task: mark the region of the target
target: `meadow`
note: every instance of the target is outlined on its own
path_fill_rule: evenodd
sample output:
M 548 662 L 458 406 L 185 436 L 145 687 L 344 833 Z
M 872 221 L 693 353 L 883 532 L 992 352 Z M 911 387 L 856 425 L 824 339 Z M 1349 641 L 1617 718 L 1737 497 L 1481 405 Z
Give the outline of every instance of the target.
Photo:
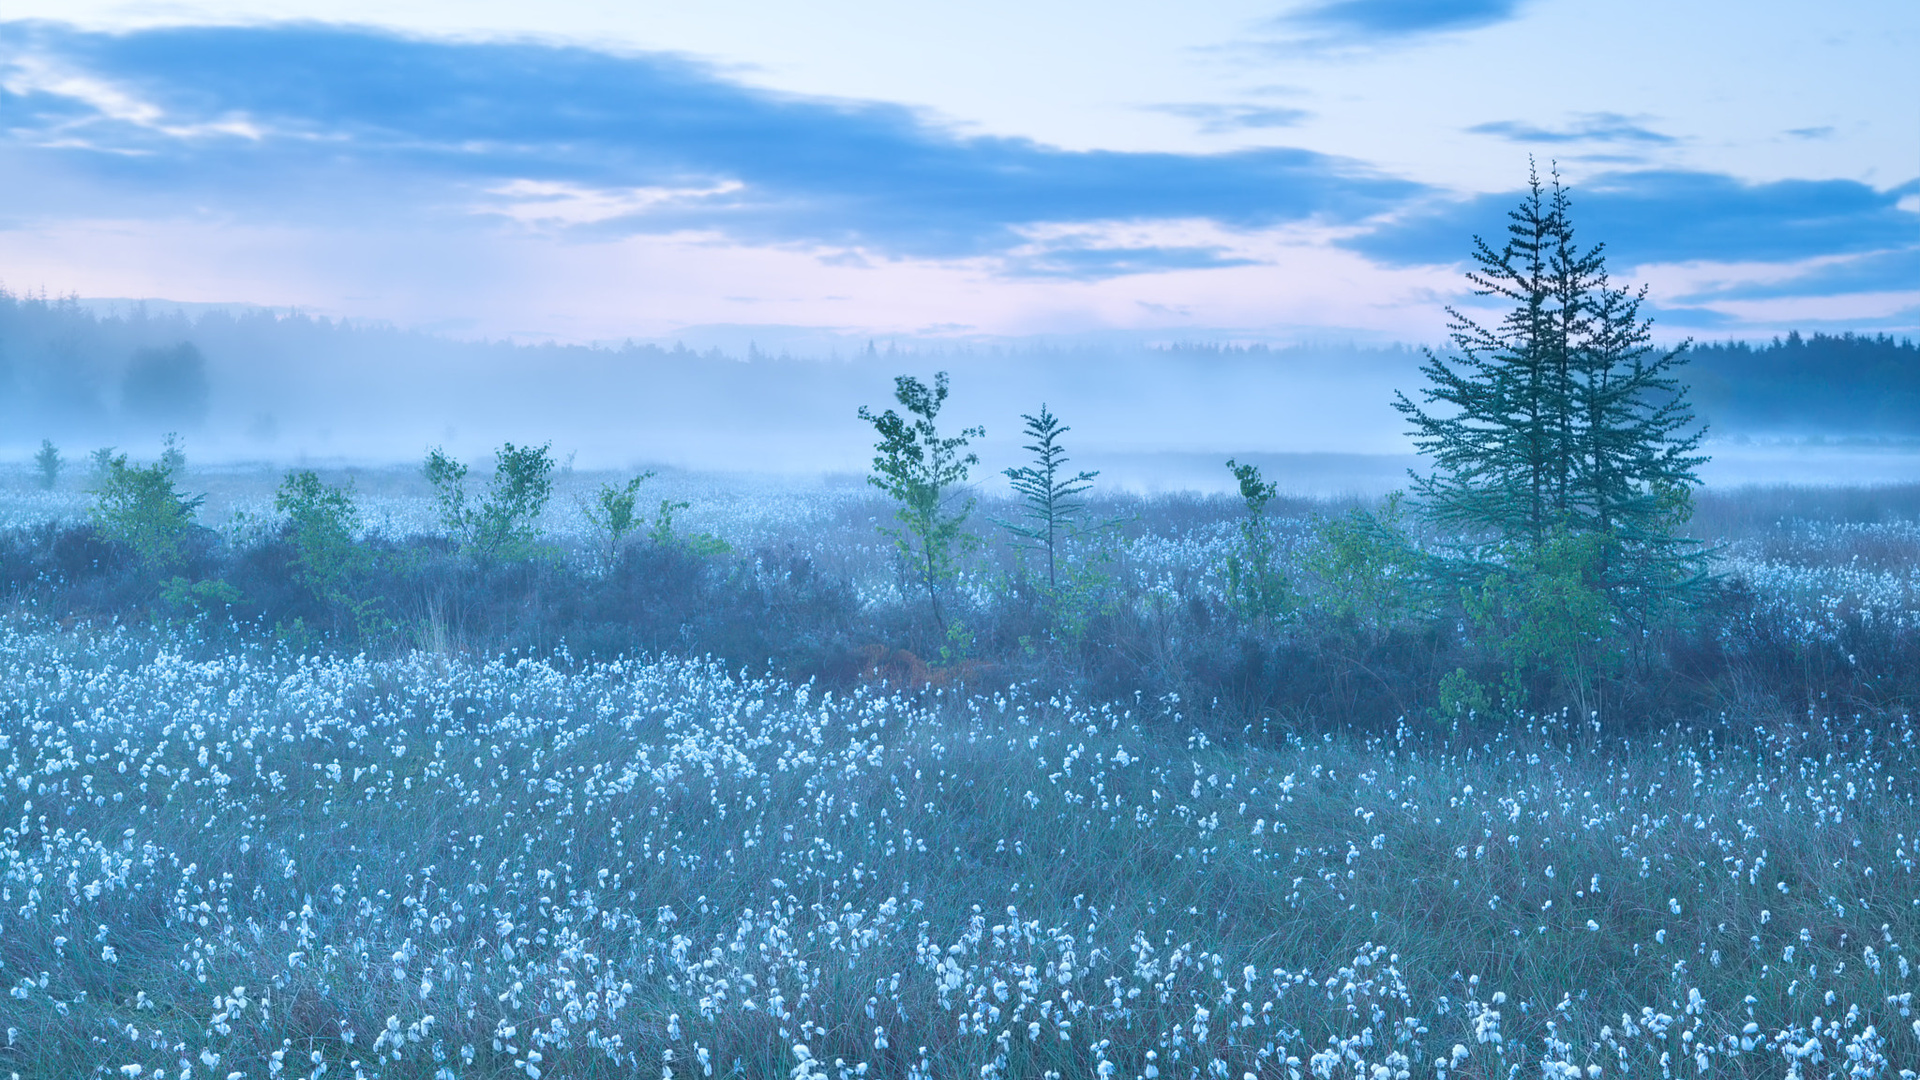
M 1012 554 L 995 548 L 969 567 L 960 590 L 975 639 L 948 658 L 910 641 L 913 603 L 874 528 L 888 510 L 855 482 L 795 491 L 668 476 L 650 494 L 687 501 L 678 534 L 601 557 L 572 497 L 596 478 L 566 477 L 544 520 L 554 564 L 492 575 L 446 568 L 418 482 L 397 471 L 358 479 L 369 541 L 416 554 L 379 638 L 331 637 L 241 609 L 167 608 L 109 548 L 72 573 L 54 556 L 87 529 L 79 491 L 6 493 L 8 614 L 0 630 L 0 824 L 0 1071 L 23 1077 L 974 1077 L 1282 1078 L 1920 1075 L 1910 944 L 1920 944 L 1913 677 L 1920 493 L 1906 488 L 1703 492 L 1694 518 L 1723 584 L 1711 609 L 1658 643 L 1658 655 L 1602 711 L 1492 717 L 1437 711 L 1430 678 L 1469 654 L 1434 635 L 1314 616 L 1316 546 L 1352 504 L 1284 499 L 1273 517 L 1279 560 L 1303 603 L 1285 618 L 1235 613 L 1223 567 L 1242 533 L 1228 499 L 1109 497 L 1095 509 L 1117 525 L 1081 554 L 1099 570 L 1080 636 L 1034 637 Z M 204 565 L 258 593 L 277 532 L 270 475 L 201 473 Z M 571 594 L 669 570 L 691 582 L 680 600 L 621 593 L 651 613 L 619 635 L 567 607 Z M 756 660 L 737 651 L 795 632 L 814 643 Z M 1262 659 L 1264 676 L 1199 664 L 1211 652 Z M 1388 693 L 1356 690 L 1355 670 L 1391 662 Z

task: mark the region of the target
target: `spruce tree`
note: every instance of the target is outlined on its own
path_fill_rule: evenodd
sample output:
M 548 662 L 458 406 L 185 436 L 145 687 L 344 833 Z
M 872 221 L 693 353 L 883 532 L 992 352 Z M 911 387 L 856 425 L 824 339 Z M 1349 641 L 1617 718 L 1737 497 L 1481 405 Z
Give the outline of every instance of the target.
M 1045 556 L 1049 593 L 1058 592 L 1059 549 L 1066 539 L 1080 530 L 1079 518 L 1086 505 L 1080 500 L 1099 473 L 1085 470 L 1069 476 L 1064 474 L 1068 458 L 1059 438 L 1070 430 L 1043 404 L 1038 416 L 1021 414 L 1026 423 L 1025 434 L 1035 441 L 1023 448 L 1034 454 L 1033 465 L 1004 469 L 1015 493 L 1021 498 L 1024 522 L 995 522 Z
M 1394 406 L 1410 420 L 1415 447 L 1433 460 L 1434 472 L 1413 477 L 1414 491 L 1437 524 L 1539 546 L 1546 542 L 1565 503 L 1569 461 L 1565 432 L 1572 405 L 1566 381 L 1565 331 L 1572 318 L 1557 301 L 1553 261 L 1560 238 L 1560 199 L 1547 200 L 1537 174 L 1530 176 L 1529 193 L 1509 216 L 1507 243 L 1497 252 L 1480 236 L 1473 237 L 1475 269 L 1466 274 L 1476 295 L 1500 297 L 1514 305 L 1497 326 L 1489 327 L 1448 306 L 1450 337 L 1459 355 L 1448 359 L 1428 350 L 1421 371 L 1429 381 L 1419 405 L 1397 392 Z
M 1433 472 L 1413 476 L 1415 492 L 1435 523 L 1536 554 L 1561 535 L 1597 537 L 1595 583 L 1633 609 L 1645 610 L 1656 595 L 1698 580 L 1703 566 L 1699 545 L 1674 534 L 1688 515 L 1704 431 L 1694 420 L 1679 373 L 1687 345 L 1663 352 L 1651 345 L 1651 322 L 1640 315 L 1646 291 L 1631 292 L 1610 284 L 1602 244 L 1583 249 L 1575 241 L 1569 193 L 1555 174 L 1548 186 L 1530 172 L 1528 193 L 1509 215 L 1507 242 L 1498 250 L 1476 235 L 1469 279 L 1477 295 L 1498 297 L 1513 304 L 1499 324 L 1490 328 L 1449 307 L 1455 358 L 1427 352 L 1421 404 L 1399 393 L 1394 404 L 1411 422 L 1415 446 L 1433 460 Z

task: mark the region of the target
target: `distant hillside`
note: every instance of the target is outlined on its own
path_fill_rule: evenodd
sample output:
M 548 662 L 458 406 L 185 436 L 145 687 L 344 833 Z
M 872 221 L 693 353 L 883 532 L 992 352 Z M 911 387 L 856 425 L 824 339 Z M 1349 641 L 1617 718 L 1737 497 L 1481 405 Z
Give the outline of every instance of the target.
M 1806 337 L 1794 332 L 1761 346 L 1735 342 L 1694 346 L 1685 370 L 1699 412 L 1720 433 L 1920 435 L 1920 344 L 1886 335 L 1816 334 Z

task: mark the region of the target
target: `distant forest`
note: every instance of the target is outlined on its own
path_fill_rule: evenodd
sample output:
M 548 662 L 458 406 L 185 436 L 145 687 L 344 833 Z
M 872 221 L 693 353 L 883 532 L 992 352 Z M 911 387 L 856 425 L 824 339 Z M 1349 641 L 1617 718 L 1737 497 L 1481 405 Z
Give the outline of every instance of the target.
M 1154 400 L 1164 430 L 1187 426 L 1247 441 L 1290 421 L 1278 410 L 1292 401 L 1315 401 L 1318 412 L 1398 429 L 1386 406 L 1393 388 L 1415 381 L 1416 352 L 1402 348 L 1214 346 L 930 347 L 815 358 L 639 345 L 600 347 L 469 342 L 382 326 L 255 309 L 103 313 L 83 302 L 0 292 L 0 444 L 34 446 L 43 435 L 83 443 L 146 439 L 170 430 L 286 449 L 294 439 L 289 422 L 351 438 L 356 416 L 370 432 L 379 414 L 477 430 L 548 417 L 644 426 L 670 447 L 712 427 L 717 412 L 736 413 L 747 430 L 776 430 L 804 412 L 814 424 L 852 432 L 851 407 L 896 372 L 936 364 L 954 368 L 956 396 L 997 388 L 1009 399 L 982 412 L 1011 415 L 1040 401 L 1074 402 L 1083 439 L 1139 429 L 1138 401 Z M 1920 437 L 1920 346 L 1903 337 L 1795 332 L 1761 345 L 1733 342 L 1695 345 L 1685 369 L 1697 411 L 1716 435 Z M 421 441 L 409 432 L 394 441 L 409 453 Z M 1379 416 L 1361 415 L 1377 399 Z
M 1760 346 L 1740 342 L 1694 345 L 1686 372 L 1693 386 L 1696 406 L 1719 433 L 1920 435 L 1920 347 L 1913 340 L 1886 335 L 1814 334 L 1804 337 L 1796 331 Z

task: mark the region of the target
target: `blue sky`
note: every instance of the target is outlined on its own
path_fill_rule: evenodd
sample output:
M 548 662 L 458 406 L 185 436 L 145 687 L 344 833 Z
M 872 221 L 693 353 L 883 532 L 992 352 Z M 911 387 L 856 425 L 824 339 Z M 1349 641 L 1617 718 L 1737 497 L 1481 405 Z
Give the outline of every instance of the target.
M 1160 339 L 1434 341 L 1463 290 L 1460 266 L 1475 233 L 1496 236 L 1534 157 L 1571 183 L 1582 239 L 1605 242 L 1617 280 L 1645 284 L 1668 335 L 1765 336 L 1787 327 L 1911 331 L 1920 325 L 1920 6 L 1901 0 L 1687 5 L 1510 0 L 1017 4 L 996 0 L 939 10 L 855 0 L 810 5 L 543 3 L 414 4 L 9 2 L 0 41 L 0 283 L 14 290 L 282 305 L 464 334 L 588 340 L 666 337 L 719 325 L 805 328 L 806 334 L 971 340 L 1119 332 Z

